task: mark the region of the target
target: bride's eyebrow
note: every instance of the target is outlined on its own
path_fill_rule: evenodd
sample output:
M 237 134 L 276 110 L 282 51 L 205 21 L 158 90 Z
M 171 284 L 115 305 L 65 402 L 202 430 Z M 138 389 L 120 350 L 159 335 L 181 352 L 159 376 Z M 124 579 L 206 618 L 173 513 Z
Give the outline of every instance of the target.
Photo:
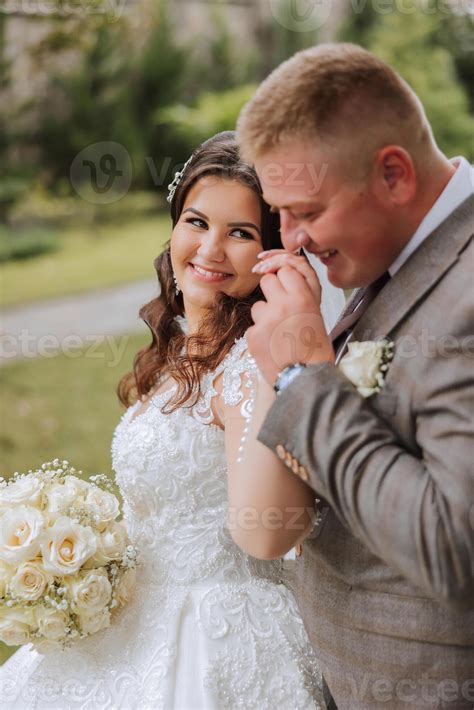
M 192 212 L 194 213 L 201 218 L 207 221 L 209 221 L 209 217 L 208 217 L 203 213 L 195 209 L 195 208 L 190 207 L 183 210 L 183 214 L 187 212 Z

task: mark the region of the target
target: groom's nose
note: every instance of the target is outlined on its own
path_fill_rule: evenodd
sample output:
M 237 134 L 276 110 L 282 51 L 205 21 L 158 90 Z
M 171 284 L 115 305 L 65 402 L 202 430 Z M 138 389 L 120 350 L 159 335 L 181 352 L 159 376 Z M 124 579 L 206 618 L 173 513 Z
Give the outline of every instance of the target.
M 283 245 L 287 251 L 294 251 L 302 245 L 297 244 L 297 237 L 301 231 L 298 226 L 298 221 L 291 215 L 289 211 L 284 208 L 280 210 L 280 228 L 281 238 Z
M 291 215 L 287 210 L 283 209 L 280 212 L 281 238 L 283 245 L 287 251 L 293 252 L 302 247 L 306 247 L 310 244 L 311 240 L 310 236 L 300 226 L 300 221 L 291 216 Z

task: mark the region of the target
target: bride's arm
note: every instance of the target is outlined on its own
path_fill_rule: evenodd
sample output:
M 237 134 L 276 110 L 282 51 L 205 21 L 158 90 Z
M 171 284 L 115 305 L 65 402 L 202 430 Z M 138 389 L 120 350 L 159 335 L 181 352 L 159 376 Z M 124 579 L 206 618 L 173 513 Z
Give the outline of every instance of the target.
M 219 410 L 225 429 L 225 444 L 228 469 L 228 487 L 229 505 L 228 526 L 233 539 L 245 552 L 263 560 L 281 557 L 309 534 L 313 526 L 315 494 L 307 484 L 265 446 L 257 440 L 257 435 L 268 411 L 276 396 L 273 390 L 256 371 L 241 373 L 243 400 L 236 404 L 230 404 L 225 396 L 219 396 Z M 249 418 L 248 408 L 253 402 L 253 410 Z M 222 390 L 222 383 L 216 384 L 217 391 Z

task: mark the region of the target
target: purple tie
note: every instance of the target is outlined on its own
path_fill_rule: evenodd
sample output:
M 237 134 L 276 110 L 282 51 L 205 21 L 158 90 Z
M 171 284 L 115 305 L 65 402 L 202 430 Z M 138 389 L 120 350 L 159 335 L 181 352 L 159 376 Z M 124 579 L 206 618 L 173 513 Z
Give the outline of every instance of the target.
M 381 277 L 367 287 L 361 289 L 355 301 L 351 303 L 349 312 L 344 311 L 341 317 L 332 330 L 330 334 L 334 348 L 337 354 L 341 346 L 346 342 L 347 338 L 355 325 L 363 315 L 380 291 L 391 278 L 387 271 Z

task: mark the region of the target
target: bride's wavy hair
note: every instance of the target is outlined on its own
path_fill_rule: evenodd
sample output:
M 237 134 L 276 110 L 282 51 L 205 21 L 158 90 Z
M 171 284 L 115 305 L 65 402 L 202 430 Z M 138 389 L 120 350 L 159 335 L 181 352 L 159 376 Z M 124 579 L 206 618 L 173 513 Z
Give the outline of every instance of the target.
M 163 409 L 164 413 L 169 413 L 184 405 L 191 407 L 201 394 L 200 381 L 203 374 L 216 368 L 235 342 L 252 324 L 250 309 L 256 301 L 265 299 L 259 285 L 244 297 L 237 298 L 221 292 L 217 297 L 213 308 L 208 310 L 200 323 L 198 333 L 186 337 L 177 317 L 185 317 L 182 292 L 176 295 L 170 252 L 170 239 L 164 249 L 154 261 L 160 287 L 160 295 L 140 308 L 139 315 L 151 330 L 152 342 L 135 355 L 133 369 L 120 380 L 117 391 L 121 403 L 128 407 L 139 397 L 145 396 L 157 384 L 159 376 L 165 373 L 178 383 L 177 391 Z M 189 190 L 201 178 L 212 175 L 219 176 L 227 181 L 234 181 L 252 189 L 259 199 L 261 211 L 261 228 L 263 249 L 282 248 L 279 229 L 280 223 L 278 214 L 271 213 L 268 206 L 263 200 L 261 187 L 255 169 L 242 161 L 239 154 L 239 148 L 233 131 L 224 131 L 206 141 L 195 150 L 180 179 L 171 202 L 171 215 L 173 228 L 178 222 Z

